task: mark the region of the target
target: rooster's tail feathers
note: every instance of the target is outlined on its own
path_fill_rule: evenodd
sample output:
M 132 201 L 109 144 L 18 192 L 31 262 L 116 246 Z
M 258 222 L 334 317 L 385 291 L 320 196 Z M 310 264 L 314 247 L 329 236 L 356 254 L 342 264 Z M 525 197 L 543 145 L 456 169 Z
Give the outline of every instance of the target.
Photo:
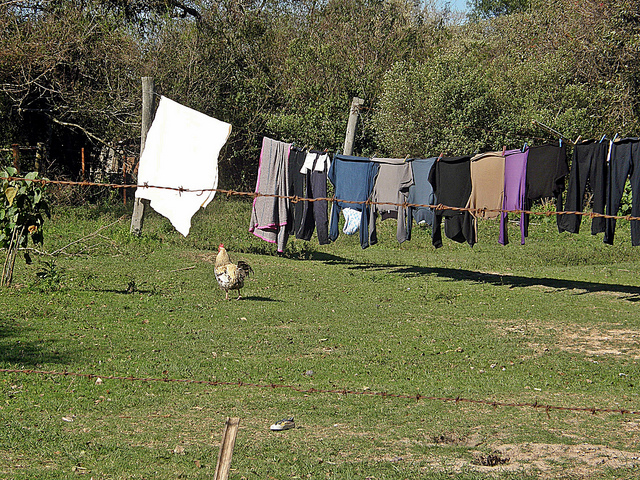
M 244 271 L 246 276 L 249 276 L 250 273 L 254 273 L 252 267 L 247 263 L 243 261 L 239 261 L 237 264 L 238 268 Z

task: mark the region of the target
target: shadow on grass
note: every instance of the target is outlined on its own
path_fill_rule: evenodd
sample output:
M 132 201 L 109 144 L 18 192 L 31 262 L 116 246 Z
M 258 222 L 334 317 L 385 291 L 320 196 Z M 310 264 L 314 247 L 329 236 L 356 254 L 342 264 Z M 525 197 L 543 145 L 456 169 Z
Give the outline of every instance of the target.
M 464 280 L 512 288 L 538 286 L 547 287 L 560 290 L 579 290 L 573 294 L 580 295 L 588 293 L 606 292 L 630 295 L 624 300 L 635 301 L 640 301 L 640 287 L 636 286 L 560 279 L 522 276 L 516 275 L 504 275 L 446 268 L 436 268 L 405 266 L 396 266 L 394 272 L 407 276 L 432 275 L 459 280 Z
M 504 275 L 460 269 L 433 267 L 422 267 L 407 265 L 391 264 L 360 263 L 349 259 L 328 254 L 319 253 L 311 258 L 329 264 L 337 264 L 350 265 L 348 269 L 363 270 L 384 270 L 394 274 L 398 274 L 406 277 L 421 276 L 433 276 L 452 279 L 458 281 L 468 281 L 499 286 L 506 286 L 513 288 L 539 286 L 562 290 L 577 290 L 574 295 L 582 295 L 588 293 L 600 293 L 605 292 L 629 295 L 621 299 L 633 302 L 640 302 L 640 286 L 625 285 L 550 278 L 514 275 Z
M 253 301 L 270 302 L 282 302 L 282 300 L 275 299 L 267 297 L 257 296 L 253 296 L 249 295 L 251 296 L 244 296 L 239 300 L 249 300 Z
M 32 329 L 0 322 L 0 364 L 12 364 L 20 366 L 24 366 L 39 367 L 44 364 L 60 364 L 65 365 L 70 364 L 72 360 L 68 354 L 62 354 L 56 350 L 57 341 L 53 340 L 35 340 L 23 341 L 24 333 Z

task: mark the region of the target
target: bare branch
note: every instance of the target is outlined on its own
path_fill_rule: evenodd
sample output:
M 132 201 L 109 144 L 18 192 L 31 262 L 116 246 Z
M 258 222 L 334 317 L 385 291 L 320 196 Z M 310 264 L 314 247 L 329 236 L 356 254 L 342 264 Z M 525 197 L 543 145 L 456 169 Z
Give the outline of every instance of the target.
M 63 126 L 65 126 L 79 129 L 89 137 L 99 142 L 108 147 L 118 151 L 119 149 L 108 142 L 102 139 L 94 134 L 90 132 L 80 125 L 62 121 L 54 117 L 50 116 L 50 117 L 53 122 Z

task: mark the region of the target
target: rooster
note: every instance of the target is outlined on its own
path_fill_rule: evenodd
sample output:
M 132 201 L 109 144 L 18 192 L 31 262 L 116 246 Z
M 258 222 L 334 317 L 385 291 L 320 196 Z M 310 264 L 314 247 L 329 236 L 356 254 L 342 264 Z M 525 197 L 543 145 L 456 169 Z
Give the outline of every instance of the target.
M 241 299 L 241 289 L 244 285 L 244 280 L 249 274 L 253 272 L 252 268 L 244 261 L 240 261 L 236 264 L 232 263 L 226 250 L 223 244 L 220 244 L 215 263 L 215 276 L 219 285 L 225 292 L 225 299 L 229 300 L 229 290 L 238 290 L 239 294 L 237 299 Z

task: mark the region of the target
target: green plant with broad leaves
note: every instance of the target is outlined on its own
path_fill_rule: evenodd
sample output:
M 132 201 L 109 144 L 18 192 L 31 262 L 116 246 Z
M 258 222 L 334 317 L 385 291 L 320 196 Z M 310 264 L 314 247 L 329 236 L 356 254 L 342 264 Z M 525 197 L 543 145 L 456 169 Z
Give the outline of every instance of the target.
M 22 179 L 17 179 L 18 171 L 12 167 L 8 167 L 0 171 L 0 247 L 7 250 L 6 256 L 0 281 L 0 286 L 6 286 L 11 284 L 15 259 L 18 249 L 28 247 L 29 237 L 34 244 L 40 244 L 44 241 L 42 228 L 46 217 L 50 217 L 49 206 L 45 196 L 46 188 L 42 183 L 37 182 L 38 178 L 38 172 L 30 172 Z M 31 262 L 28 252 L 25 252 L 25 259 L 27 263 Z

